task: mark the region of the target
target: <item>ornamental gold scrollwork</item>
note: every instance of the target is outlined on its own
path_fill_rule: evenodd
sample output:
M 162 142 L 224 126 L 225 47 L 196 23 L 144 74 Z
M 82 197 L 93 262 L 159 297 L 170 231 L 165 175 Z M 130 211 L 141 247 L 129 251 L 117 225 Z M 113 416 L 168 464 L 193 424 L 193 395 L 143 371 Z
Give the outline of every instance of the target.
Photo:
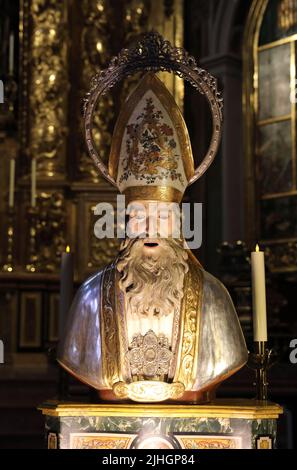
M 114 293 L 114 265 L 111 265 L 104 269 L 101 295 L 102 295 L 101 335 L 102 339 L 102 357 L 104 376 L 107 388 L 119 382 L 119 366 L 118 341 L 116 317 L 114 310 L 113 300 L 115 296 Z
M 125 9 L 125 15 L 123 23 L 125 38 L 125 43 L 129 43 L 133 38 L 149 30 L 150 28 L 149 21 L 149 17 L 153 2 L 147 0 L 143 1 L 137 0 L 130 0 L 127 5 Z M 134 76 L 128 77 L 123 83 L 120 95 L 120 101 L 122 105 L 127 97 L 138 83 L 140 79 L 142 74 L 137 74 Z
M 121 399 L 129 398 L 134 401 L 141 402 L 157 402 L 164 401 L 169 399 L 173 399 L 175 400 L 181 398 L 185 392 L 185 388 L 183 384 L 178 382 L 169 383 L 151 380 L 141 381 L 133 382 L 126 384 L 122 382 L 116 382 L 113 386 L 113 391 L 116 396 Z
M 47 192 L 45 191 L 40 193 L 37 200 L 38 204 L 38 211 L 36 211 L 33 224 L 31 223 L 30 230 L 34 229 L 35 241 L 35 263 L 37 271 L 48 272 L 57 272 L 60 268 L 60 261 L 61 253 L 65 250 L 66 240 L 65 242 L 66 224 L 66 211 L 64 198 L 62 193 L 54 192 Z
M 126 43 L 134 36 L 144 31 L 148 15 L 150 1 L 131 0 L 116 12 L 117 16 L 122 13 L 122 21 L 118 24 L 114 20 L 115 10 L 108 0 L 91 1 L 87 0 L 82 0 L 81 9 L 84 21 L 81 36 L 81 44 L 82 68 L 80 97 L 82 98 L 88 89 L 91 78 L 99 69 L 103 69 L 109 62 L 117 46 L 113 48 L 115 36 L 120 41 Z M 118 107 L 118 99 L 116 95 L 109 93 L 98 104 L 94 118 L 94 124 L 92 134 L 103 161 L 107 162 L 111 141 L 116 108 Z M 98 182 L 101 178 L 92 163 L 86 150 L 84 140 L 83 120 L 79 118 L 78 124 L 80 137 L 79 154 L 79 176 L 84 180 Z M 125 95 L 121 94 L 121 101 L 125 97 L 135 82 L 124 83 Z
M 83 24 L 80 44 L 82 65 L 81 69 L 79 102 L 88 88 L 91 77 L 92 77 L 99 66 L 100 69 L 106 66 L 112 55 L 111 49 L 113 30 L 113 23 L 112 19 L 114 14 L 113 8 L 107 0 L 89 1 L 91 0 L 83 0 L 81 3 L 81 9 L 83 20 Z M 114 101 L 112 95 L 106 95 L 102 103 L 98 103 L 94 122 L 93 137 L 97 143 L 103 161 L 107 161 L 111 140 L 111 130 L 114 117 Z M 96 182 L 100 180 L 96 171 L 87 153 L 84 142 L 84 138 L 83 121 L 79 112 L 77 112 L 77 124 L 79 131 L 79 157 L 78 161 L 79 175 L 80 179 Z
M 112 262 L 120 246 L 121 240 L 117 238 L 107 238 L 99 239 L 95 237 L 94 230 L 94 225 L 93 208 L 88 208 L 92 212 L 88 220 L 88 234 L 89 240 L 88 247 L 89 247 L 87 255 L 87 265 L 88 269 L 101 269 L 108 264 Z M 114 232 L 116 236 L 116 227 L 114 227 Z
M 67 104 L 68 74 L 67 55 L 68 51 L 67 2 L 57 2 L 53 0 L 34 0 L 29 3 L 29 16 L 31 21 L 32 29 L 28 46 L 31 52 L 28 65 L 30 72 L 29 95 L 29 151 L 30 157 L 37 157 L 37 172 L 39 176 L 48 177 L 59 175 L 64 175 L 66 155 L 67 113 Z
M 91 233 L 91 240 L 89 257 L 87 265 L 88 265 L 88 268 L 94 268 L 99 269 L 104 267 L 105 265 L 110 263 L 114 258 L 116 252 L 119 247 L 119 243 L 118 239 L 110 239 L 106 238 L 101 240 L 99 240 L 95 237 L 93 233 Z
M 168 374 L 171 360 L 172 360 L 173 353 L 170 349 L 168 339 L 163 335 L 157 336 L 151 329 L 144 335 L 135 335 L 133 339 L 127 354 L 130 364 L 131 372 L 132 376 L 136 376 L 138 380 L 141 377 L 160 380 L 160 376 L 164 376 Z
M 181 345 L 179 353 L 179 358 L 178 362 L 180 365 L 177 369 L 174 381 L 183 383 L 187 391 L 193 387 L 193 381 L 196 376 L 200 324 L 202 295 L 202 274 L 200 268 L 199 270 L 195 269 L 195 263 L 192 267 L 190 264 L 190 269 L 188 275 L 186 276 L 184 294 L 182 305 Z
M 278 28 L 282 31 L 286 32 L 295 27 L 297 23 L 297 6 L 295 1 L 289 0 L 281 0 L 278 5 L 278 9 L 277 18 Z

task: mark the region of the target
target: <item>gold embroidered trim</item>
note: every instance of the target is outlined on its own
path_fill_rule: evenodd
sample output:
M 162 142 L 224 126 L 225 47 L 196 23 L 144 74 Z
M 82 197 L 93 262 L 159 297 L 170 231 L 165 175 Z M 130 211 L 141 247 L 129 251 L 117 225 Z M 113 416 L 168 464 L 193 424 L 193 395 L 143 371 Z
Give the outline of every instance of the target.
M 114 265 L 110 265 L 104 270 L 102 283 L 101 296 L 102 301 L 101 308 L 100 322 L 101 334 L 102 366 L 102 373 L 105 383 L 108 388 L 111 388 L 114 383 L 119 381 L 119 370 L 118 363 L 119 365 L 118 335 L 116 317 L 116 312 L 114 312 L 114 298 L 115 294 L 114 289 L 115 282 L 114 281 Z
M 124 190 L 124 194 L 126 198 L 126 203 L 136 200 L 146 200 L 166 202 L 173 202 L 180 203 L 182 199 L 183 195 L 179 190 L 170 186 L 157 186 L 150 185 L 146 186 L 131 186 Z
M 180 329 L 179 348 L 174 382 L 179 382 L 184 384 L 186 390 L 192 390 L 196 378 L 198 357 L 199 337 L 201 317 L 202 291 L 202 272 L 193 254 L 189 252 L 189 271 L 185 277 L 184 294 L 182 305 L 180 324 Z
M 115 287 L 115 294 L 116 292 L 115 302 L 116 320 L 118 328 L 118 334 L 119 354 L 120 362 L 118 367 L 121 380 L 130 382 L 132 380 L 129 360 L 128 357 L 128 339 L 127 324 L 125 316 L 125 311 L 124 298 L 119 286 L 119 273 L 116 268 L 116 262 L 115 262 L 112 279 L 114 279 Z

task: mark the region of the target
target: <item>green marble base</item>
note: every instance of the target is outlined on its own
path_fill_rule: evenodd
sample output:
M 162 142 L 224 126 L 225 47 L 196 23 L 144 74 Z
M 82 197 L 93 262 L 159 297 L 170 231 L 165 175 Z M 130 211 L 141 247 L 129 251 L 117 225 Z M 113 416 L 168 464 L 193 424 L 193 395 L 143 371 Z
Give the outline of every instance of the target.
M 86 449 L 141 449 L 233 449 L 276 448 L 277 420 L 283 409 L 277 404 L 261 402 L 250 400 L 219 400 L 207 405 L 176 405 L 160 404 L 156 405 L 138 404 L 99 404 L 95 405 L 89 404 L 58 402 L 51 401 L 44 404 L 39 408 L 45 416 L 45 423 L 47 447 L 52 448 L 71 449 L 75 448 Z

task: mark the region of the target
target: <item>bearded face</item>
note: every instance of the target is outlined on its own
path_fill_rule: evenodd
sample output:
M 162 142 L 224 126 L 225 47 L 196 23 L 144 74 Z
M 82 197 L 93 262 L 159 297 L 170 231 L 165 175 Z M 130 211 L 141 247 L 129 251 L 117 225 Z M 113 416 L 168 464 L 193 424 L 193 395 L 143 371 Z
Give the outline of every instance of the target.
M 120 288 L 125 293 L 126 305 L 131 315 L 137 317 L 166 316 L 180 308 L 181 300 L 183 296 L 183 290 L 184 276 L 188 269 L 188 255 L 180 240 L 172 239 L 145 239 L 127 239 L 123 242 L 117 264 L 117 270 L 121 273 L 120 282 Z

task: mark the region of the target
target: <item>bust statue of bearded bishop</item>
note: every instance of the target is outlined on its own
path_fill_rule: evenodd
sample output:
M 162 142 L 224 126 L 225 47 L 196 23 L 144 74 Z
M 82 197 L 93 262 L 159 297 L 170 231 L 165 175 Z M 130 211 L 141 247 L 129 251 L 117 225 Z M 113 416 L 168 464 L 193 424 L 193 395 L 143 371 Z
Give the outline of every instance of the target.
M 164 217 L 164 207 L 181 202 L 184 192 L 195 171 L 189 137 L 183 118 L 172 96 L 160 80 L 151 72 L 146 74 L 124 105 L 115 127 L 109 163 L 109 173 L 131 208 L 129 212 L 130 236 L 123 241 L 119 253 L 113 262 L 84 282 L 78 291 L 72 304 L 64 337 L 60 343 L 58 360 L 62 366 L 80 380 L 98 390 L 101 399 L 109 401 L 132 400 L 142 402 L 176 401 L 201 403 L 209 400 L 218 384 L 241 368 L 247 362 L 247 350 L 239 321 L 230 296 L 220 281 L 204 270 L 181 238 L 159 236 L 161 224 L 175 217 L 169 210 Z M 150 237 L 147 230 L 153 216 L 158 236 Z M 147 209 L 151 203 L 162 203 L 162 208 L 149 215 Z M 135 236 L 137 225 L 143 236 Z

